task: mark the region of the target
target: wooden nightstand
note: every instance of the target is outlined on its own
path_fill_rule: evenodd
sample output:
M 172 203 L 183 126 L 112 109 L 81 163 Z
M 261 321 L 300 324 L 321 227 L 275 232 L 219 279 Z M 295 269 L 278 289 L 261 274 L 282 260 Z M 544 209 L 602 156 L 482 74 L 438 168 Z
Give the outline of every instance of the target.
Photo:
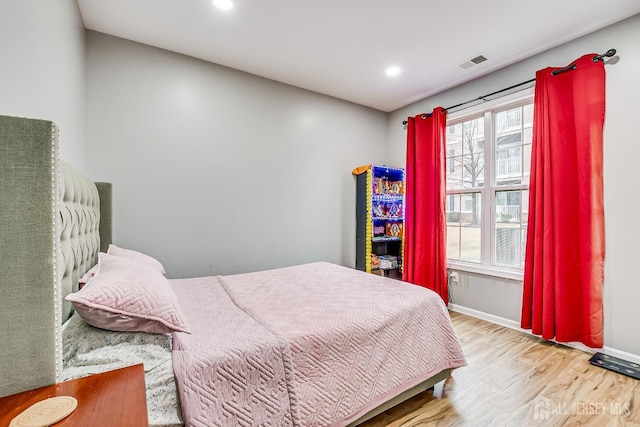
M 71 396 L 77 398 L 78 404 L 74 412 L 66 418 L 53 425 L 64 427 L 76 426 L 109 427 L 148 427 L 148 420 L 143 365 L 139 364 L 128 367 L 27 391 L 13 395 L 0 398 L 0 426 L 8 426 L 11 420 L 31 405 L 44 399 L 57 396 Z

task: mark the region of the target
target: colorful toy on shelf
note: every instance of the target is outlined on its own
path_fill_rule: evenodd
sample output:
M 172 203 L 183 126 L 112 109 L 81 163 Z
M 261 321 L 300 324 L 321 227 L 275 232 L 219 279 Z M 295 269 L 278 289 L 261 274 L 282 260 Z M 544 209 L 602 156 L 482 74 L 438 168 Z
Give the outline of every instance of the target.
M 390 202 L 386 204 L 386 211 L 387 215 L 385 215 L 389 218 L 401 218 L 403 215 L 403 206 L 402 199 L 398 201 Z
M 385 194 L 385 184 L 383 179 L 381 178 L 374 178 L 372 181 L 373 188 L 372 189 L 372 194 L 377 195 L 381 195 Z
M 385 203 L 381 201 L 375 201 L 372 206 L 373 210 L 373 216 L 377 218 L 384 218 L 387 216 L 387 212 Z
M 381 255 L 377 258 L 379 258 L 379 268 L 382 269 L 393 269 L 398 267 L 398 260 L 397 262 L 398 257 L 397 256 L 387 255 Z
M 390 237 L 394 237 L 401 238 L 403 237 L 403 223 L 401 222 L 395 222 L 389 221 L 386 225 L 386 235 Z
M 390 184 L 390 194 L 392 194 L 399 195 L 404 194 L 404 185 L 403 181 L 395 181 Z
M 379 255 L 373 254 L 371 256 L 371 267 L 374 268 L 378 268 L 380 264 L 380 260 L 378 256 Z

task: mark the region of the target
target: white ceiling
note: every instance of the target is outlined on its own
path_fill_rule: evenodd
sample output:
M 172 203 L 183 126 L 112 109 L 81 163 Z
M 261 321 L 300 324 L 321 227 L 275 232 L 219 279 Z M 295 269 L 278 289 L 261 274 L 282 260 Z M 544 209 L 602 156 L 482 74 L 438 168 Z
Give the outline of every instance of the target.
M 640 0 L 451 0 L 447 1 L 415 0 L 233 0 L 234 6 L 229 12 L 214 8 L 211 0 L 78 0 L 86 28 L 192 56 L 285 83 L 388 112 L 461 83 L 485 74 L 633 15 L 640 12 Z M 457 65 L 482 54 L 489 59 L 464 71 Z M 400 66 L 404 72 L 393 78 L 385 76 L 385 69 L 392 65 Z

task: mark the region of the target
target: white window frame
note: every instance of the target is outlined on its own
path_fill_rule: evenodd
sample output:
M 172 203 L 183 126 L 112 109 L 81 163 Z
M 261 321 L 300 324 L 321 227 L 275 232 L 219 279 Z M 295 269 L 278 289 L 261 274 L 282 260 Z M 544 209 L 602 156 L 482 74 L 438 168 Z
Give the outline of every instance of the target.
M 524 273 L 522 269 L 516 269 L 492 265 L 495 249 L 495 238 L 494 233 L 496 221 L 495 216 L 495 191 L 522 190 L 523 185 L 505 186 L 496 187 L 494 169 L 495 171 L 495 148 L 493 120 L 495 112 L 510 107 L 516 107 L 533 102 L 534 88 L 532 87 L 502 97 L 495 100 L 489 101 L 449 114 L 447 118 L 447 126 L 480 116 L 484 117 L 485 140 L 484 149 L 484 173 L 485 179 L 484 186 L 480 189 L 473 189 L 455 190 L 454 194 L 461 193 L 480 192 L 482 201 L 482 222 L 481 263 L 474 263 L 451 259 L 447 259 L 447 267 L 452 270 L 463 271 L 506 279 L 522 281 Z M 487 140 L 492 142 L 487 145 Z

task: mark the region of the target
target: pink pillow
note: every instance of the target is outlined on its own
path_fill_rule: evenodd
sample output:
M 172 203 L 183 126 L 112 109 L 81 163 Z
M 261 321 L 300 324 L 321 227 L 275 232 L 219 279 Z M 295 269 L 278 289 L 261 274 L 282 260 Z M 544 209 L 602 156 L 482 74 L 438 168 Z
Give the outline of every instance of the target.
M 79 287 L 81 288 L 96 274 L 98 269 L 98 265 L 95 265 L 82 276 L 83 277 L 79 279 Z
M 142 253 L 136 251 L 120 248 L 110 243 L 110 245 L 107 252 L 109 255 L 118 256 L 140 263 L 157 270 L 163 274 L 166 273 L 162 264 L 154 258 Z M 82 276 L 79 280 L 79 287 L 81 288 L 98 272 L 98 265 L 95 265 Z
M 133 250 L 120 248 L 110 243 L 107 252 L 110 255 L 116 256 L 128 259 L 148 266 L 158 271 L 163 274 L 167 273 L 166 272 L 163 266 L 159 261 L 152 257 L 142 253 Z
M 177 299 L 167 279 L 158 271 L 127 259 L 103 253 L 99 253 L 98 273 L 78 292 L 67 295 L 65 299 L 71 302 L 74 308 L 86 323 L 99 328 L 115 331 L 139 331 L 153 333 L 190 332 L 184 316 L 179 307 Z

